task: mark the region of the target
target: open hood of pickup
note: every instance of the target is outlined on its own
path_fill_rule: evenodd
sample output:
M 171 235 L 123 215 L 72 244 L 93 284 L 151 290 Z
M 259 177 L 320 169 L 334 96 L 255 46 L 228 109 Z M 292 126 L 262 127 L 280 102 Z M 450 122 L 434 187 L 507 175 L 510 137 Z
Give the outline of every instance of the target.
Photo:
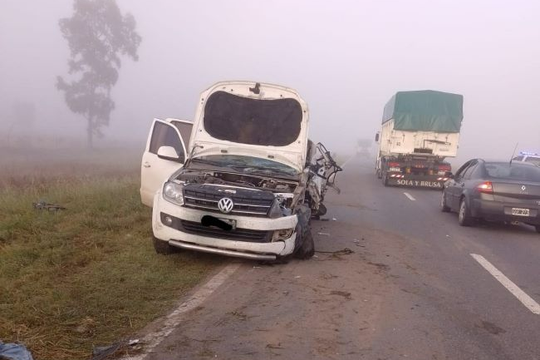
M 306 162 L 306 156 L 308 141 L 308 112 L 307 105 L 294 90 L 280 86 L 268 84 L 243 81 L 228 81 L 218 83 L 206 90 L 201 95 L 195 117 L 194 126 L 191 137 L 189 152 L 195 157 L 205 154 L 230 154 L 243 155 L 250 154 L 257 157 L 265 157 L 288 165 L 301 172 Z

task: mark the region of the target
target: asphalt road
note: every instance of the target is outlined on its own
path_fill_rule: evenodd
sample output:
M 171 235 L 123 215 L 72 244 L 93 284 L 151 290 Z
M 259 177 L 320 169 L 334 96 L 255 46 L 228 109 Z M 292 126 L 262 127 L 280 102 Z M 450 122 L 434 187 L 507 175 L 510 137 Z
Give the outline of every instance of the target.
M 540 237 L 531 226 L 483 224 L 470 228 L 459 227 L 456 214 L 441 213 L 439 209 L 440 191 L 392 187 L 386 189 L 375 176 L 371 162 L 355 158 L 347 163 L 345 171 L 338 178 L 342 193 L 327 196 L 328 221 L 313 222 L 317 256 L 308 261 L 293 261 L 286 265 L 268 266 L 246 261 L 233 261 L 240 268 L 198 306 L 185 314 L 171 333 L 148 355 L 146 359 L 326 359 L 520 359 L 540 359 L 540 316 L 528 308 L 477 261 L 471 254 L 481 255 L 530 297 L 529 301 L 540 303 Z

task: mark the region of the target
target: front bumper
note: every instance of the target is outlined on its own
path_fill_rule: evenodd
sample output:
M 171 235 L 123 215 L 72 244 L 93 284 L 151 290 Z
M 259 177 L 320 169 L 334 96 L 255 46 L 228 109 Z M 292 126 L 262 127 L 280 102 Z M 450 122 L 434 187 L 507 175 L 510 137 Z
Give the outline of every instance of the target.
M 540 212 L 538 207 L 531 206 L 527 204 L 506 203 L 499 201 L 480 199 L 475 199 L 472 201 L 471 212 L 473 217 L 478 218 L 495 221 L 505 221 L 510 222 L 515 221 L 533 225 L 540 225 Z M 520 216 L 512 215 L 511 208 L 524 208 L 529 209 L 530 215 L 528 216 Z
M 297 215 L 282 217 L 274 219 L 263 217 L 254 217 L 222 214 L 193 209 L 173 204 L 163 199 L 161 193 L 157 193 L 154 198 L 152 222 L 153 233 L 156 238 L 167 242 L 172 246 L 187 249 L 249 259 L 272 260 L 278 257 L 292 254 L 295 248 L 296 232 L 292 233 L 290 237 L 281 240 L 266 242 L 251 242 L 244 239 L 238 240 L 225 236 L 227 238 L 204 235 L 200 235 L 192 231 L 188 232 L 166 226 L 161 219 L 161 214 L 164 213 L 193 224 L 201 222 L 203 216 L 210 215 L 225 219 L 236 220 L 236 228 L 251 231 L 271 232 L 280 230 L 295 229 L 298 222 Z

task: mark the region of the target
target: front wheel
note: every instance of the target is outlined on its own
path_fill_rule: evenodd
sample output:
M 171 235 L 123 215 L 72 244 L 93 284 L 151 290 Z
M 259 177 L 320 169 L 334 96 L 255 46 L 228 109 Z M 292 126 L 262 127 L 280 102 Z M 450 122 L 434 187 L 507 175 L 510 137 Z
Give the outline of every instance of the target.
M 312 234 L 311 229 L 308 229 L 305 235 L 304 236 L 302 244 L 295 254 L 295 258 L 306 260 L 314 256 L 315 252 L 314 240 Z
M 465 198 L 464 198 L 462 199 L 461 199 L 459 211 L 458 216 L 458 221 L 459 225 L 464 226 L 471 226 L 473 222 L 473 219 L 470 213 L 470 211 Z
M 535 229 L 537 233 L 540 233 L 540 225 L 535 225 Z
M 177 248 L 170 245 L 167 241 L 161 240 L 154 236 L 152 237 L 154 248 L 157 254 L 165 255 L 169 255 L 179 251 L 178 250 Z

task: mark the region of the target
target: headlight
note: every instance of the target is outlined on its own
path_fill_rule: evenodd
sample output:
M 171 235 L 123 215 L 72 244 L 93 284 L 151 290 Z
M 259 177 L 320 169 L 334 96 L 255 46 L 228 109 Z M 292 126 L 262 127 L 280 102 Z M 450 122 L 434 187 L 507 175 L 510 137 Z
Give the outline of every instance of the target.
M 273 237 L 273 241 L 285 240 L 291 237 L 294 231 L 294 229 L 284 229 L 282 230 L 278 230 L 274 232 Z
M 164 184 L 163 193 L 163 197 L 168 201 L 175 204 L 179 205 L 183 205 L 184 201 L 182 189 L 183 189 L 183 185 L 178 184 L 173 182 L 168 182 Z

